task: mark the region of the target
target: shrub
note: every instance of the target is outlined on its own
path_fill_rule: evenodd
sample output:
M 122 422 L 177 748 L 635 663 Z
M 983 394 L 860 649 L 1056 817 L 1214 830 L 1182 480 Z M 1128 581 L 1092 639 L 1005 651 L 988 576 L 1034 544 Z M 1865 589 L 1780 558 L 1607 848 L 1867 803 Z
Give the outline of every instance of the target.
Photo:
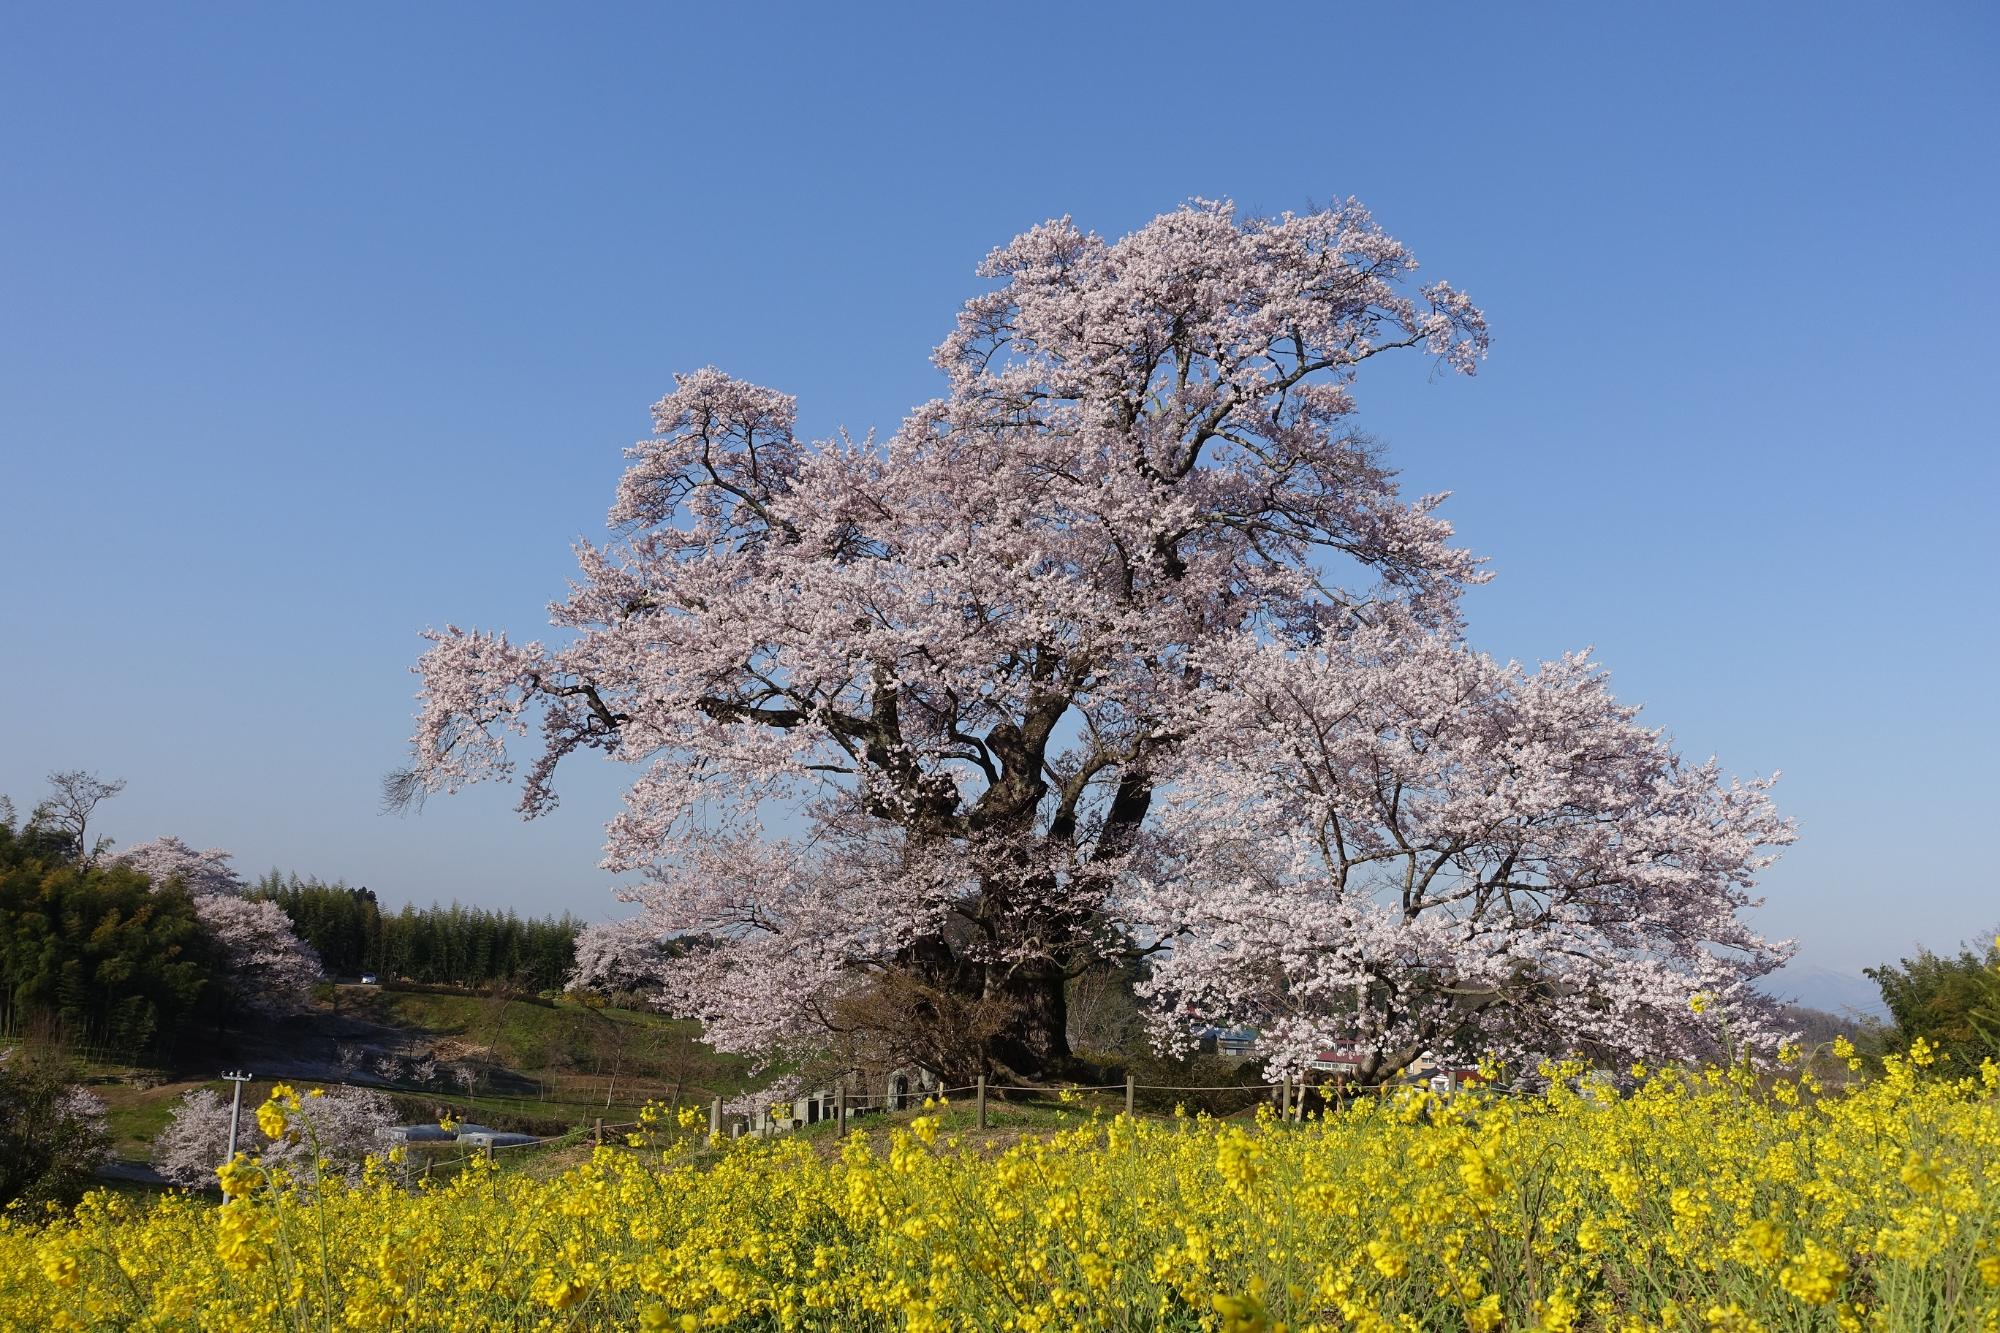
M 0 1054 L 0 1204 L 72 1206 L 79 1200 L 110 1153 L 104 1102 L 74 1083 L 68 1063 L 57 1055 L 18 1048 Z

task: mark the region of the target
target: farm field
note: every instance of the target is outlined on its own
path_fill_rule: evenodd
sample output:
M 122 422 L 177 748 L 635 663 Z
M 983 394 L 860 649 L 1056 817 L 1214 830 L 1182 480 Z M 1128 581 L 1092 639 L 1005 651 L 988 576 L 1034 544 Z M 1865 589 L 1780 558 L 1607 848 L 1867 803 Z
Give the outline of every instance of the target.
M 0 1291 L 5 1327 L 216 1327 L 1044 1330 L 1075 1328 L 1252 1331 L 1331 1329 L 1991 1329 L 2000 1318 L 2000 1067 L 1948 1079 L 1921 1044 L 1874 1079 L 1832 1092 L 1804 1073 L 1769 1082 L 1737 1071 L 1651 1072 L 1629 1098 L 1581 1096 L 1558 1078 L 1545 1096 L 1399 1094 L 1298 1123 L 1185 1115 L 1133 1120 L 1074 1105 L 987 1137 L 965 1128 L 962 1106 L 869 1125 L 834 1146 L 823 1133 L 709 1144 L 694 1113 L 653 1112 L 630 1139 L 557 1164 L 473 1169 L 446 1183 L 406 1191 L 381 1169 L 353 1188 L 232 1174 L 227 1202 L 94 1196 L 68 1222 L 0 1222 L 0 1269 L 23 1276 Z M 268 1129 L 294 1120 L 282 1095 L 259 1116 Z

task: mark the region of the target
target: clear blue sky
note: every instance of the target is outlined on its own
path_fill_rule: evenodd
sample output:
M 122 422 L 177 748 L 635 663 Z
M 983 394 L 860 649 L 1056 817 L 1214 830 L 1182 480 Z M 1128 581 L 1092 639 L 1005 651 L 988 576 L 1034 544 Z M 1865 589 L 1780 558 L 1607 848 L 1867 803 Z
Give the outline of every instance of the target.
M 1804 839 L 1768 880 L 1767 929 L 1802 936 L 1808 964 L 1840 971 L 1974 934 L 2000 917 L 1989 831 L 1995 825 L 1996 301 L 2000 26 L 1990 5 L 1294 6 L 1283 16 L 1217 6 L 804 7 L 401 6 L 95 6 L 9 6 L 0 23 L 0 787 L 26 805 L 50 768 L 79 766 L 130 779 L 106 824 L 125 843 L 162 833 L 406 897 L 616 915 L 595 859 L 622 775 L 579 767 L 557 817 L 521 825 L 506 789 L 478 790 L 402 820 L 377 815 L 377 777 L 403 757 L 419 629 L 449 620 L 534 634 L 570 568 L 569 540 L 598 532 L 622 458 L 674 371 L 709 364 L 798 393 L 806 430 L 888 425 L 938 386 L 926 362 L 989 247 L 1051 214 L 1116 234 L 1195 194 L 1269 212 L 1352 195 L 1490 314 L 1495 350 L 1477 381 L 1429 379 L 1414 363 L 1364 380 L 1362 408 L 1416 490 L 1453 489 L 1448 514 L 1499 575 L 1469 603 L 1474 639 L 1497 655 L 1536 658 L 1588 643 L 1687 750 L 1748 774 L 1777 770 Z

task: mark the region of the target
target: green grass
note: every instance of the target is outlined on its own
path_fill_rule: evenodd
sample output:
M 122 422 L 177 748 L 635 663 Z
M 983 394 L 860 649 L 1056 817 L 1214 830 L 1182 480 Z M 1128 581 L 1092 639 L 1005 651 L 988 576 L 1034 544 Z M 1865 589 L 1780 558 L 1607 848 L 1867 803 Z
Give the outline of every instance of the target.
M 547 1082 L 561 1081 L 553 1076 L 596 1078 L 600 1087 L 614 1068 L 620 1076 L 667 1084 L 678 1081 L 729 1096 L 741 1087 L 746 1061 L 714 1053 L 699 1044 L 699 1025 L 635 1011 L 592 1007 L 566 1001 L 552 1005 L 488 997 L 341 987 L 340 1011 L 391 1027 L 450 1039 L 484 1051 L 483 1060 Z
M 330 996 L 336 1013 L 391 1029 L 403 1046 L 460 1053 L 447 1058 L 471 1060 L 485 1078 L 470 1096 L 449 1082 L 419 1091 L 393 1090 L 402 1119 L 420 1124 L 445 1107 L 461 1120 L 547 1135 L 602 1119 L 614 1123 L 632 1120 L 645 1101 L 658 1099 L 703 1105 L 713 1096 L 734 1097 L 744 1086 L 747 1062 L 700 1045 L 698 1026 L 655 1014 L 561 1002 L 554 1005 L 493 997 L 341 986 Z M 183 1096 L 192 1089 L 208 1086 L 227 1098 L 231 1085 L 215 1078 L 209 1061 L 158 1070 L 98 1061 L 90 1062 L 91 1090 L 104 1099 L 116 1156 L 143 1162 Z M 245 1123 L 276 1081 L 310 1087 L 314 1080 L 261 1078 L 244 1086 Z
M 578 1108 L 599 1107 L 635 1106 L 650 1098 L 695 1101 L 736 1094 L 743 1086 L 748 1063 L 740 1058 L 716 1053 L 699 1043 L 699 1025 L 644 1012 L 587 1006 L 567 1001 L 552 1005 L 477 996 L 342 987 L 341 1011 L 475 1053 L 480 1064 L 501 1067 L 534 1085 L 516 1088 L 504 1077 L 479 1090 L 473 1101 L 496 1109 L 530 1099 Z
M 229 1084 L 218 1080 L 185 1080 L 164 1082 L 153 1088 L 142 1088 L 130 1083 L 99 1083 L 89 1089 L 105 1101 L 107 1108 L 107 1125 L 112 1137 L 114 1155 L 123 1159 L 141 1161 L 149 1159 L 152 1141 L 169 1123 L 173 1109 L 187 1091 L 206 1086 L 226 1093 Z

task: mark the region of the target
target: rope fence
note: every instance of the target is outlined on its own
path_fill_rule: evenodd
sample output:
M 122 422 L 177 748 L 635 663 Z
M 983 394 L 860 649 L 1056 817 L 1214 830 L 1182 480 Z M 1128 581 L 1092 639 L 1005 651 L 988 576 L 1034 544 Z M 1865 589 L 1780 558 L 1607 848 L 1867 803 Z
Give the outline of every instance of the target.
M 1309 1094 L 1319 1093 L 1323 1106 L 1332 1094 L 1345 1098 L 1378 1095 L 1396 1085 L 1355 1085 L 1324 1077 L 1316 1083 L 1305 1079 L 1262 1083 L 1197 1085 L 1141 1084 L 1132 1078 L 1114 1084 L 1037 1086 L 991 1085 L 983 1078 L 972 1084 L 880 1096 L 859 1095 L 849 1098 L 844 1088 L 835 1088 L 831 1095 L 775 1102 L 753 1116 L 724 1115 L 722 1097 L 710 1099 L 707 1128 L 711 1137 L 767 1137 L 815 1123 L 831 1123 L 844 1136 L 850 1117 L 860 1114 L 922 1109 L 926 1104 L 957 1095 L 972 1094 L 980 1130 L 991 1128 L 988 1102 L 1025 1095 L 1029 1101 L 1067 1101 L 1085 1094 L 1124 1093 L 1124 1114 L 1134 1115 L 1137 1093 L 1235 1093 L 1261 1100 L 1275 1093 L 1279 1122 L 1303 1123 Z M 511 1150 L 573 1147 L 587 1142 L 596 1147 L 639 1150 L 652 1145 L 630 1143 L 628 1132 L 648 1128 L 646 1121 L 606 1122 L 600 1119 L 561 1134 L 523 1138 L 520 1142 L 484 1145 L 467 1154 L 425 1162 L 421 1175 L 426 1179 L 482 1157 L 491 1162 Z M 810 1104 L 806 1120 L 789 1115 L 781 1122 L 768 1114 L 778 1105 L 795 1104 L 802 1099 Z M 403 1174 L 405 1184 L 411 1183 L 411 1168 L 406 1158 Z
M 934 1102 L 968 1094 L 974 1099 L 978 1128 L 990 1129 L 989 1102 L 1023 1098 L 1028 1102 L 1055 1100 L 1066 1102 L 1086 1094 L 1124 1094 L 1124 1114 L 1135 1114 L 1137 1093 L 1235 1093 L 1261 1100 L 1267 1094 L 1277 1094 L 1280 1121 L 1303 1121 L 1308 1093 L 1354 1097 L 1384 1093 L 1390 1086 L 1342 1084 L 1333 1079 L 1207 1085 L 1143 1084 L 1130 1077 L 1125 1082 L 1093 1085 L 991 1085 L 983 1077 L 974 1083 L 940 1088 L 916 1088 L 903 1093 L 849 1096 L 844 1088 L 836 1087 L 831 1094 L 775 1101 L 751 1116 L 724 1115 L 722 1097 L 710 1098 L 707 1130 L 712 1137 L 767 1136 L 816 1123 L 833 1123 L 844 1136 L 850 1117 L 862 1114 L 916 1110 Z M 480 1144 L 471 1151 L 440 1159 L 422 1152 L 421 1178 L 428 1180 L 482 1158 L 489 1162 L 515 1150 L 572 1147 L 587 1143 L 595 1147 L 630 1148 L 629 1132 L 649 1128 L 645 1120 L 610 1122 L 598 1119 L 555 1135 L 519 1136 L 516 1142 Z M 780 1105 L 795 1105 L 802 1100 L 809 1104 L 808 1117 L 772 1118 L 770 1112 Z M 406 1186 L 412 1184 L 416 1166 L 412 1155 L 404 1156 L 401 1177 Z
M 1124 1093 L 1124 1115 L 1136 1115 L 1139 1094 L 1235 1094 L 1259 1100 L 1274 1093 L 1279 1121 L 1304 1122 L 1309 1098 L 1317 1097 L 1322 1104 L 1380 1095 L 1400 1084 L 1359 1084 L 1329 1072 L 1316 1079 L 1285 1079 L 1275 1082 L 1216 1085 L 1142 1084 L 1129 1075 L 1123 1083 L 1093 1085 L 1009 1086 L 991 1085 L 982 1077 L 975 1084 L 936 1088 L 915 1088 L 882 1096 L 850 1095 L 844 1086 L 836 1086 L 830 1093 L 822 1089 L 807 1096 L 778 1099 L 754 1108 L 747 1117 L 731 1115 L 728 1126 L 731 1135 L 767 1136 L 829 1121 L 844 1135 L 850 1117 L 884 1111 L 893 1113 L 923 1107 L 969 1093 L 974 1096 L 978 1128 L 990 1129 L 989 1099 L 1011 1102 L 1017 1095 L 1032 1100 L 1072 1101 L 1086 1094 Z M 724 1128 L 721 1098 L 715 1098 L 710 1107 L 710 1133 L 720 1135 Z

